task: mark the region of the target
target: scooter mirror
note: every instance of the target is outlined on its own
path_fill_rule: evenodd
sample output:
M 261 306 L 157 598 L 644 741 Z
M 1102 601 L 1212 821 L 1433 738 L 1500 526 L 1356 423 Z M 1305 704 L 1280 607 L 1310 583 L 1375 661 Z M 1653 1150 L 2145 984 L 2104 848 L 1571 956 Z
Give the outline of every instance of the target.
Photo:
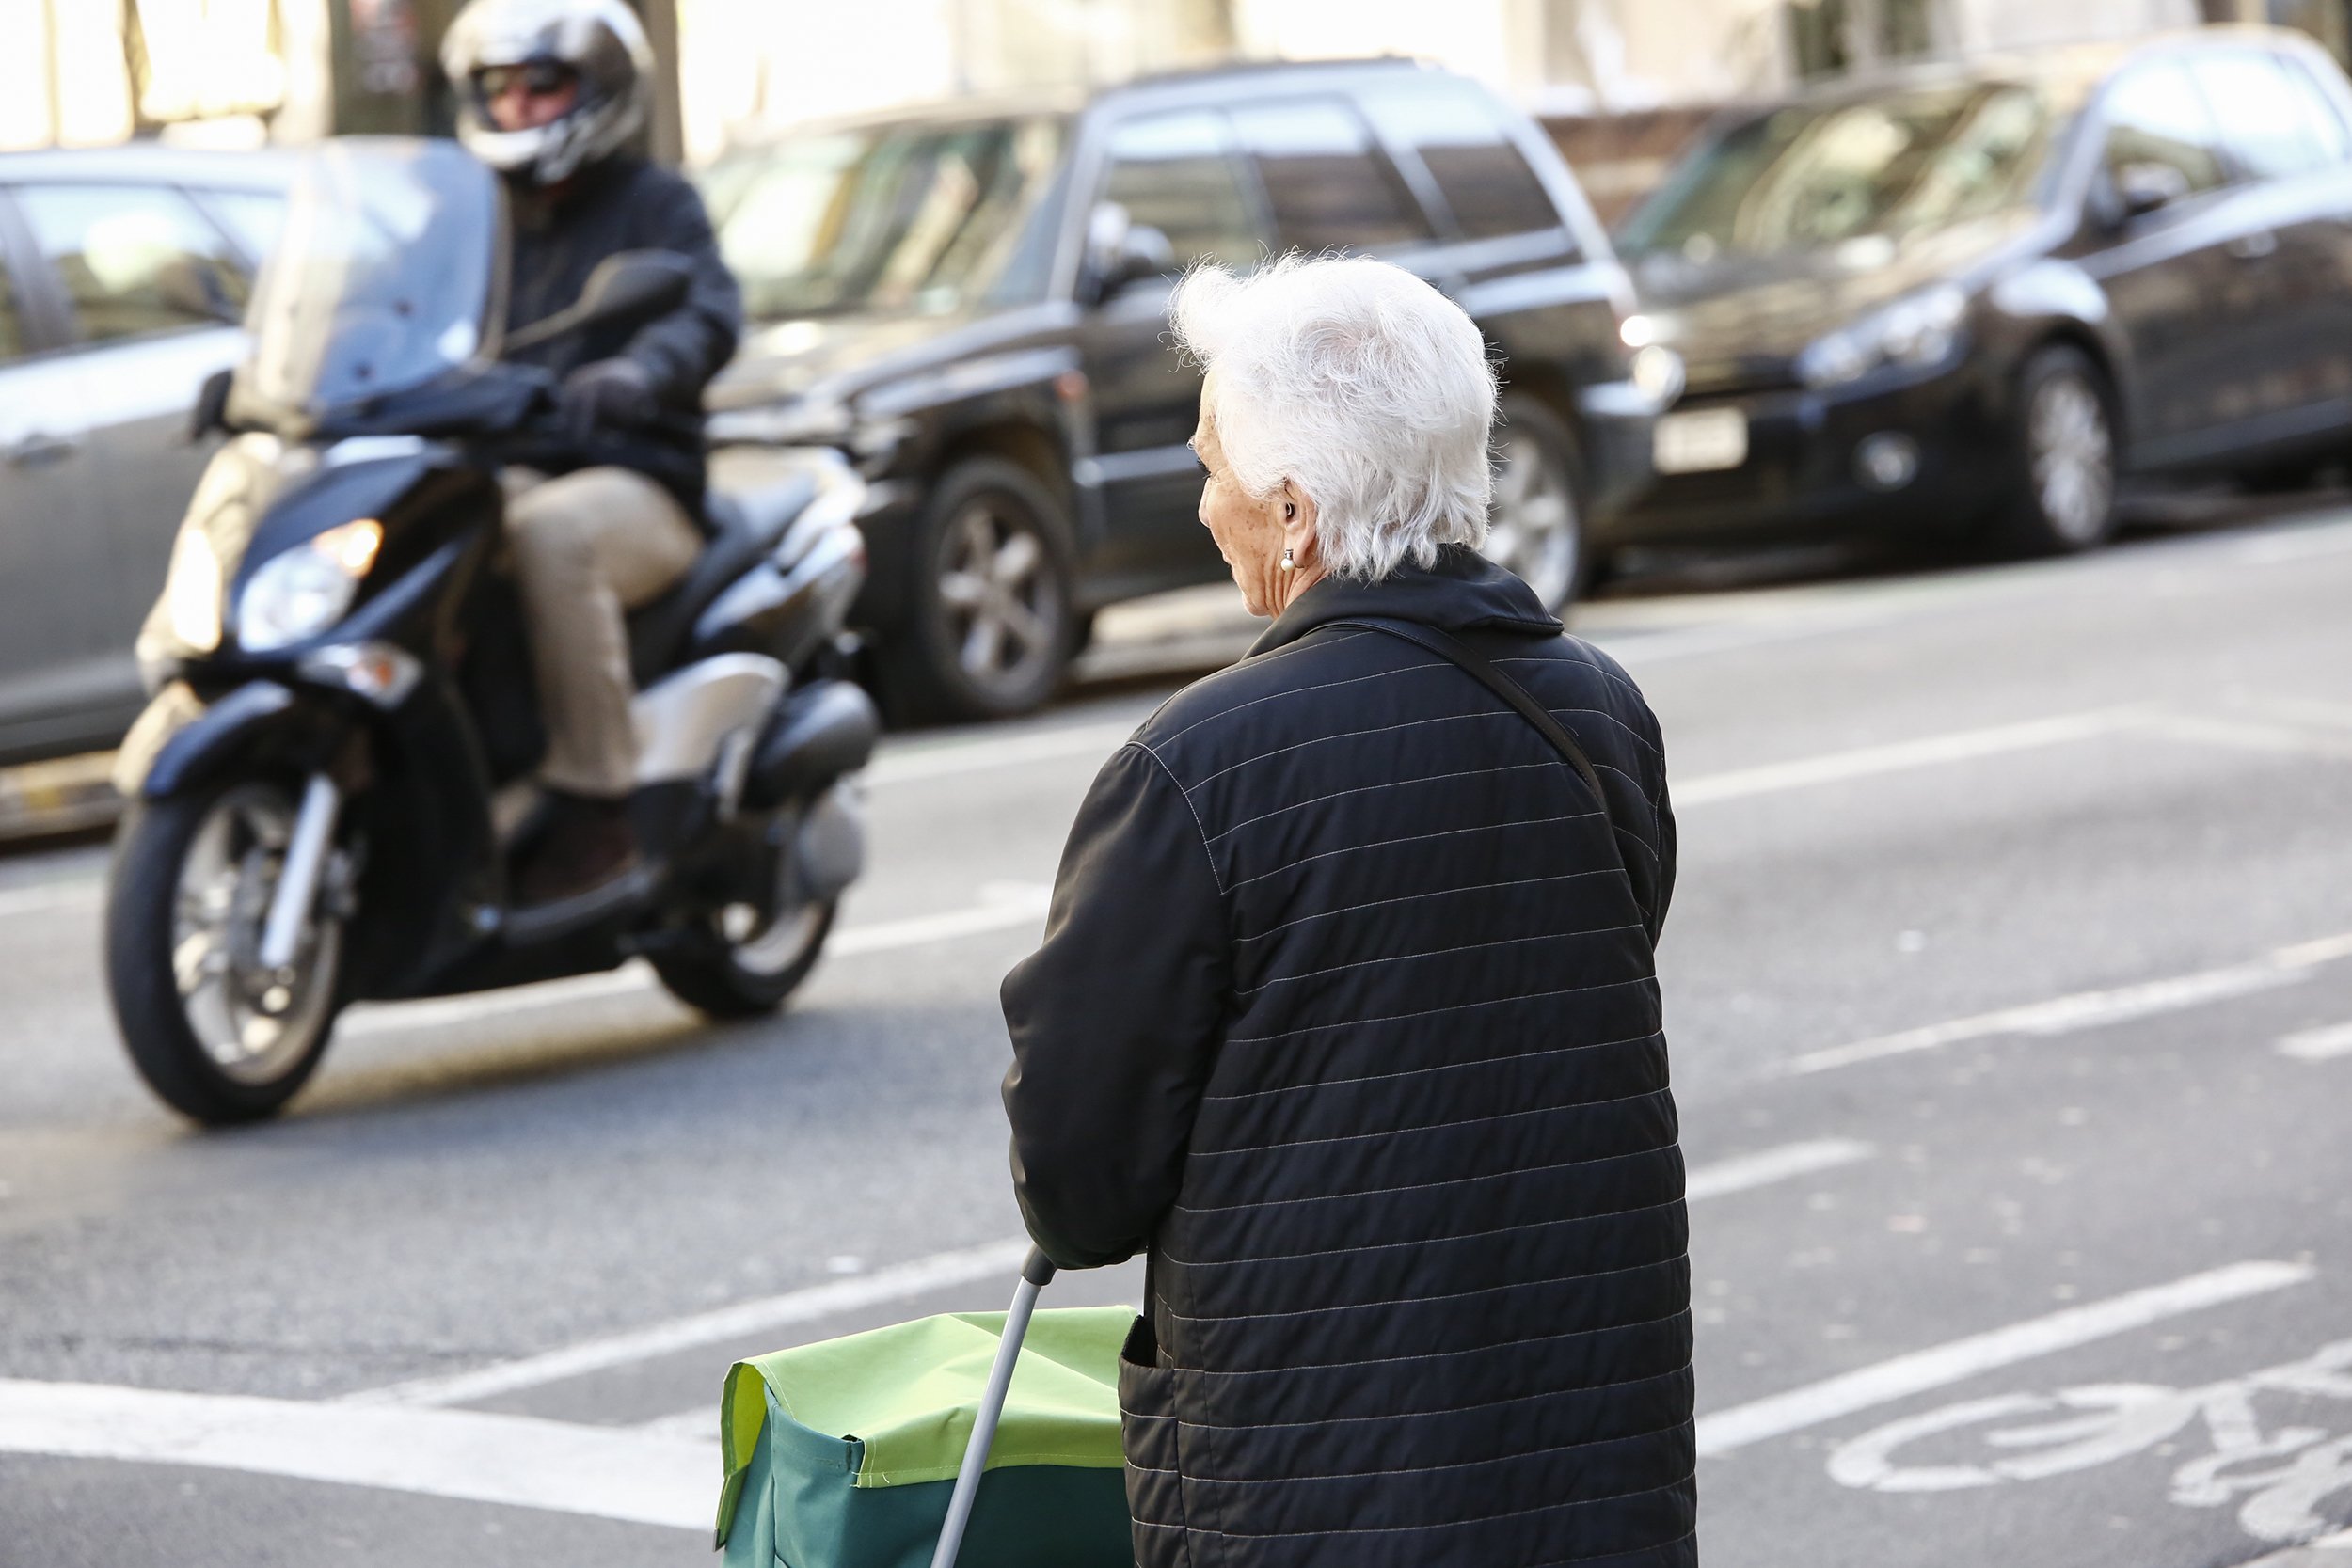
M 570 308 L 506 335 L 505 349 L 529 348 L 561 335 L 592 325 L 645 321 L 674 309 L 686 301 L 691 283 L 691 264 L 682 257 L 661 250 L 622 252 L 606 258 L 589 276 L 579 298 Z

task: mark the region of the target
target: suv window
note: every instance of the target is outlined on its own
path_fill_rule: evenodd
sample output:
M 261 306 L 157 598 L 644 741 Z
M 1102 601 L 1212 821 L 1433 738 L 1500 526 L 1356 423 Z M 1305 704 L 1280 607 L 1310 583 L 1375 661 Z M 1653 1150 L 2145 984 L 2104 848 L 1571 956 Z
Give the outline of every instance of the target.
M 0 365 L 4 365 L 23 356 L 24 350 L 24 337 L 21 325 L 12 279 L 5 261 L 0 261 Z
M 1558 228 L 1562 221 L 1549 195 L 1508 133 L 1498 107 L 1470 84 L 1441 78 L 1405 80 L 1366 88 L 1362 102 L 1390 143 L 1413 150 L 1430 173 L 1466 239 L 1483 239 Z
M 249 190 L 206 189 L 199 196 L 208 212 L 225 228 L 256 265 L 266 260 L 276 244 L 286 217 L 286 198 L 276 194 Z
M 1271 208 L 1279 248 L 1315 252 L 1350 247 L 1375 248 L 1431 240 L 1435 234 L 1354 110 L 1338 100 L 1303 100 L 1235 109 L 1232 119 L 1242 144 L 1254 158 Z
M 2108 91 L 2105 104 L 2107 131 L 2104 152 L 2105 166 L 2111 175 L 2133 164 L 2156 164 L 2178 170 L 2190 193 L 2211 189 L 2223 182 L 2218 133 L 2209 111 L 2179 64 L 2164 60 L 2136 68 L 2118 79 Z
M 74 307 L 85 341 L 98 343 L 220 323 L 204 305 L 209 293 L 230 307 L 243 305 L 246 285 L 220 235 L 182 194 L 165 187 L 40 184 L 19 187 L 17 201 L 39 247 L 55 266 Z
M 1261 242 L 1237 175 L 1229 132 L 1220 117 L 1206 111 L 1182 111 L 1130 119 L 1115 128 L 1108 147 L 1112 162 L 1103 198 L 1122 205 L 1133 224 L 1157 230 L 1170 245 L 1175 270 L 1206 257 L 1244 268 L 1255 263 Z
M 2286 178 L 2318 167 L 2327 160 L 2298 101 L 2297 87 L 2270 55 L 2235 51 L 2199 56 L 2191 67 L 2219 121 L 2228 146 L 2249 176 L 2258 179 Z
M 2323 150 L 2325 162 L 2337 163 L 2352 158 L 2352 129 L 2348 129 L 2334 96 L 2313 75 L 2312 67 L 2305 60 L 2281 60 L 2280 65 L 2294 85 L 2293 94 L 2312 136 Z

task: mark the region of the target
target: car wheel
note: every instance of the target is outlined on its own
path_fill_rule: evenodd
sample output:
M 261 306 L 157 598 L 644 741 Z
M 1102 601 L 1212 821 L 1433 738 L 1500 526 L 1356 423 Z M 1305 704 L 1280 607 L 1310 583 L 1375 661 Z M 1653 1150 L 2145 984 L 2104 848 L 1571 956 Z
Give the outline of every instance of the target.
M 2029 359 L 2020 379 L 2015 433 L 2013 490 L 2007 513 L 2007 542 L 2023 552 L 2040 554 L 2074 553 L 2106 543 L 2114 531 L 2117 452 L 2112 395 L 2100 370 L 2077 349 L 2058 345 L 2042 349 Z
M 1566 424 L 1546 404 L 1525 394 L 1511 393 L 1501 399 L 1498 439 L 1499 460 L 1485 554 L 1524 579 L 1551 612 L 1558 613 L 1577 597 L 1589 578 L 1590 564 L 1582 529 L 1581 473 L 1574 438 Z
M 1073 610 L 1067 525 L 1057 500 L 1031 473 L 1009 461 L 981 457 L 960 464 L 944 476 L 915 525 L 905 623 L 886 632 L 879 655 L 885 697 L 896 720 L 975 720 L 1016 715 L 1039 707 L 1058 686 L 1075 651 L 1080 621 Z

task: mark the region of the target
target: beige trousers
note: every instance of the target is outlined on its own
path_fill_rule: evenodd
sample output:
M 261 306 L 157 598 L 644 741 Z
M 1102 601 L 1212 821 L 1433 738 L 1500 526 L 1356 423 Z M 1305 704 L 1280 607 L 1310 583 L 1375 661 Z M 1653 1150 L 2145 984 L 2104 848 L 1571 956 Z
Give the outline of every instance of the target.
M 540 776 L 546 784 L 580 795 L 609 799 L 626 796 L 633 788 L 636 747 L 629 707 L 633 690 L 625 612 L 657 596 L 685 574 L 702 548 L 703 537 L 680 501 L 660 484 L 634 470 L 599 466 L 551 479 L 522 469 L 508 472 L 507 528 L 529 631 L 548 748 Z

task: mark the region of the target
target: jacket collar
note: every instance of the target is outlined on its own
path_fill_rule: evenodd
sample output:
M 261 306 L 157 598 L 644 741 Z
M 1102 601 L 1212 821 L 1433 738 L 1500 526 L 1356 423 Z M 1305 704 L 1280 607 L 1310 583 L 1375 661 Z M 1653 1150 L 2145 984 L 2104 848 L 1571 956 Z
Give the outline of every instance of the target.
M 1408 562 L 1386 578 L 1369 585 L 1328 577 L 1313 584 L 1295 599 L 1248 650 L 1253 657 L 1291 643 L 1322 625 L 1366 616 L 1408 620 L 1450 631 L 1494 629 L 1532 636 L 1558 636 L 1565 630 L 1561 621 L 1546 612 L 1536 595 L 1521 579 L 1464 546 L 1441 546 L 1434 566 L 1424 569 Z

